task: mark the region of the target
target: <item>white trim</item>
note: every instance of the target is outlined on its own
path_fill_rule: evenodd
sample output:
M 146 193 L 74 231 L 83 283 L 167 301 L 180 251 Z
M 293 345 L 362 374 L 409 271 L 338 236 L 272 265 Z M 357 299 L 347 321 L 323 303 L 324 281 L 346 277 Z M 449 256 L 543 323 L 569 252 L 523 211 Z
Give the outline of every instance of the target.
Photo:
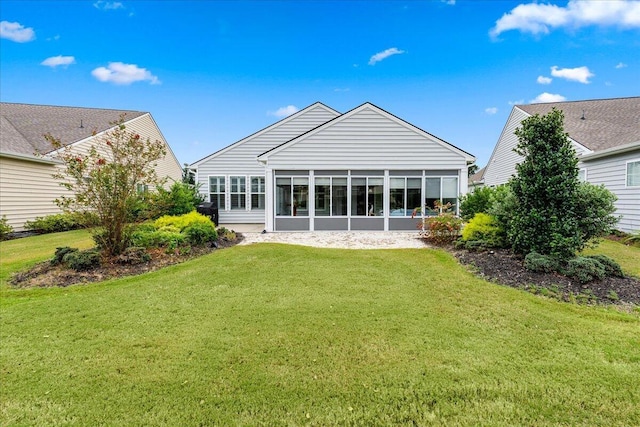
M 579 161 L 588 161 L 597 159 L 603 157 L 620 154 L 633 151 L 640 148 L 640 140 L 635 142 L 616 147 L 614 147 L 600 151 L 587 154 L 579 157 Z
M 40 157 L 33 155 L 14 153 L 0 152 L 0 157 L 4 157 L 14 159 L 28 161 L 36 163 L 51 164 L 51 165 L 58 164 L 63 164 L 63 162 L 59 160 Z
M 629 164 L 638 162 L 640 165 L 640 158 L 636 158 L 636 159 L 629 160 L 625 162 L 625 188 L 640 188 L 640 183 L 637 185 L 628 185 L 629 179 Z

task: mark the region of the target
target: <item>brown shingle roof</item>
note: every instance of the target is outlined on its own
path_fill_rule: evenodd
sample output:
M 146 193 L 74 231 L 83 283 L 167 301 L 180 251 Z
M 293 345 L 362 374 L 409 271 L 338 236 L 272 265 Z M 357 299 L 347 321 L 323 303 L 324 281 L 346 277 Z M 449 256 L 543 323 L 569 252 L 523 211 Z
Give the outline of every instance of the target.
M 554 107 L 563 111 L 565 130 L 573 140 L 595 152 L 635 142 L 640 141 L 640 97 L 620 98 L 592 100 L 523 105 L 516 106 L 531 115 L 548 113 Z
M 126 114 L 125 119 L 127 121 L 146 114 L 145 112 L 121 110 L 24 104 L 1 102 L 0 107 L 0 152 L 22 154 L 47 153 L 52 151 L 52 147 L 45 139 L 43 135 L 49 133 L 53 136 L 60 139 L 63 144 L 67 145 L 91 137 L 94 131 L 101 132 L 113 127 L 111 123 L 118 120 L 121 114 Z

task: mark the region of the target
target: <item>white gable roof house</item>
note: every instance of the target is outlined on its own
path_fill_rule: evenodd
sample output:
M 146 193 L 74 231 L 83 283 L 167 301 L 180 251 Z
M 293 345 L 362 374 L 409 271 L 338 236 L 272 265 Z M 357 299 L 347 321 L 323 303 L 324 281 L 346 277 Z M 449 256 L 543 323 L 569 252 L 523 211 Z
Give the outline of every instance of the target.
M 68 193 L 52 176 L 63 165 L 55 157 L 55 150 L 43 136 L 48 133 L 57 138 L 66 146 L 68 145 L 80 151 L 88 149 L 94 143 L 96 138 L 113 127 L 112 123 L 125 114 L 125 125 L 127 130 L 136 132 L 143 137 L 164 142 L 167 148 L 167 155 L 156 164 L 156 171 L 159 177 L 167 177 L 176 181 L 181 180 L 182 168 L 149 112 L 104 109 L 9 103 L 1 102 L 0 107 L 0 217 L 6 216 L 8 224 L 16 231 L 23 231 L 25 221 L 61 212 L 54 200 Z
M 206 199 L 218 203 L 221 223 L 263 223 L 266 231 L 339 231 L 370 230 L 387 231 L 416 230 L 417 220 L 411 217 L 414 208 L 426 205 L 432 207 L 436 200 L 457 205 L 457 198 L 467 190 L 467 168 L 475 160 L 474 156 L 408 123 L 370 103 L 366 103 L 342 115 L 321 103 L 316 103 L 283 120 L 193 164 L 201 190 Z
M 555 108 L 564 112 L 564 128 L 576 151 L 579 160 L 580 178 L 594 184 L 603 184 L 618 197 L 616 204 L 616 214 L 622 217 L 617 226 L 621 231 L 630 232 L 640 229 L 640 97 L 620 98 L 522 105 L 514 106 L 486 167 L 483 176 L 484 185 L 493 186 L 506 183 L 515 172 L 515 165 L 523 159 L 513 151 L 518 141 L 514 133 L 524 119 L 536 114 L 543 115 Z

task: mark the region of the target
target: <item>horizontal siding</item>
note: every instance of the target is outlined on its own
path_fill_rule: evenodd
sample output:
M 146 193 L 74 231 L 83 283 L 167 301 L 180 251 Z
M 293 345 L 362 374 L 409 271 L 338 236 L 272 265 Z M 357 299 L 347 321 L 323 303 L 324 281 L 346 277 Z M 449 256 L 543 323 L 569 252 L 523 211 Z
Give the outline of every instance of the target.
M 436 141 L 371 109 L 365 109 L 291 144 L 284 149 L 269 156 L 267 161 L 271 169 L 439 169 L 458 169 L 466 167 L 466 160 L 464 156 Z
M 329 111 L 322 107 L 317 106 L 290 120 L 284 122 L 267 131 L 229 148 L 225 151 L 199 164 L 197 172 L 197 181 L 200 185 L 200 192 L 208 199 L 208 176 L 223 176 L 265 176 L 264 166 L 258 163 L 257 156 L 306 132 L 336 117 L 336 113 Z M 226 211 L 220 210 L 220 223 L 265 223 L 264 211 Z
M 501 134 L 487 165 L 484 176 L 484 184 L 488 186 L 494 186 L 506 183 L 510 178 L 516 174 L 516 165 L 522 161 L 524 158 L 513 151 L 518 143 L 518 139 L 514 132 L 520 126 L 522 121 L 530 116 L 526 113 L 518 108 L 514 107 Z M 580 154 L 584 152 L 583 148 L 573 142 L 572 144 L 577 153 Z
M 608 157 L 580 163 L 580 167 L 586 168 L 587 172 L 587 180 L 591 183 L 598 185 L 602 184 L 617 196 L 618 200 L 615 203 L 616 209 L 616 214 L 622 216 L 616 228 L 628 232 L 634 231 L 640 229 L 640 187 L 626 187 L 626 165 L 628 161 L 640 159 L 640 150 L 636 150 L 622 155 Z
M 15 159 L 0 157 L 0 217 L 6 216 L 8 224 L 12 226 L 15 231 L 23 231 L 25 222 L 36 218 L 62 212 L 53 201 L 64 194 L 71 195 L 51 177 L 59 166 L 45 164 Z

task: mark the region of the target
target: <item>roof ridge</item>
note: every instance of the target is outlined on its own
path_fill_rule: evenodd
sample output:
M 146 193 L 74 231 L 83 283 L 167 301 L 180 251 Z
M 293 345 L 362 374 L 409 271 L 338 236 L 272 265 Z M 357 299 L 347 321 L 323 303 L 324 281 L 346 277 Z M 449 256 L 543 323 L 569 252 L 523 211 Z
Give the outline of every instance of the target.
M 39 107 L 62 108 L 67 108 L 83 110 L 90 110 L 113 111 L 129 112 L 142 113 L 149 113 L 148 111 L 125 109 L 110 108 L 92 107 L 85 107 L 64 105 L 39 104 L 16 102 L 9 102 L 1 101 L 0 105 L 19 105 L 31 107 Z

